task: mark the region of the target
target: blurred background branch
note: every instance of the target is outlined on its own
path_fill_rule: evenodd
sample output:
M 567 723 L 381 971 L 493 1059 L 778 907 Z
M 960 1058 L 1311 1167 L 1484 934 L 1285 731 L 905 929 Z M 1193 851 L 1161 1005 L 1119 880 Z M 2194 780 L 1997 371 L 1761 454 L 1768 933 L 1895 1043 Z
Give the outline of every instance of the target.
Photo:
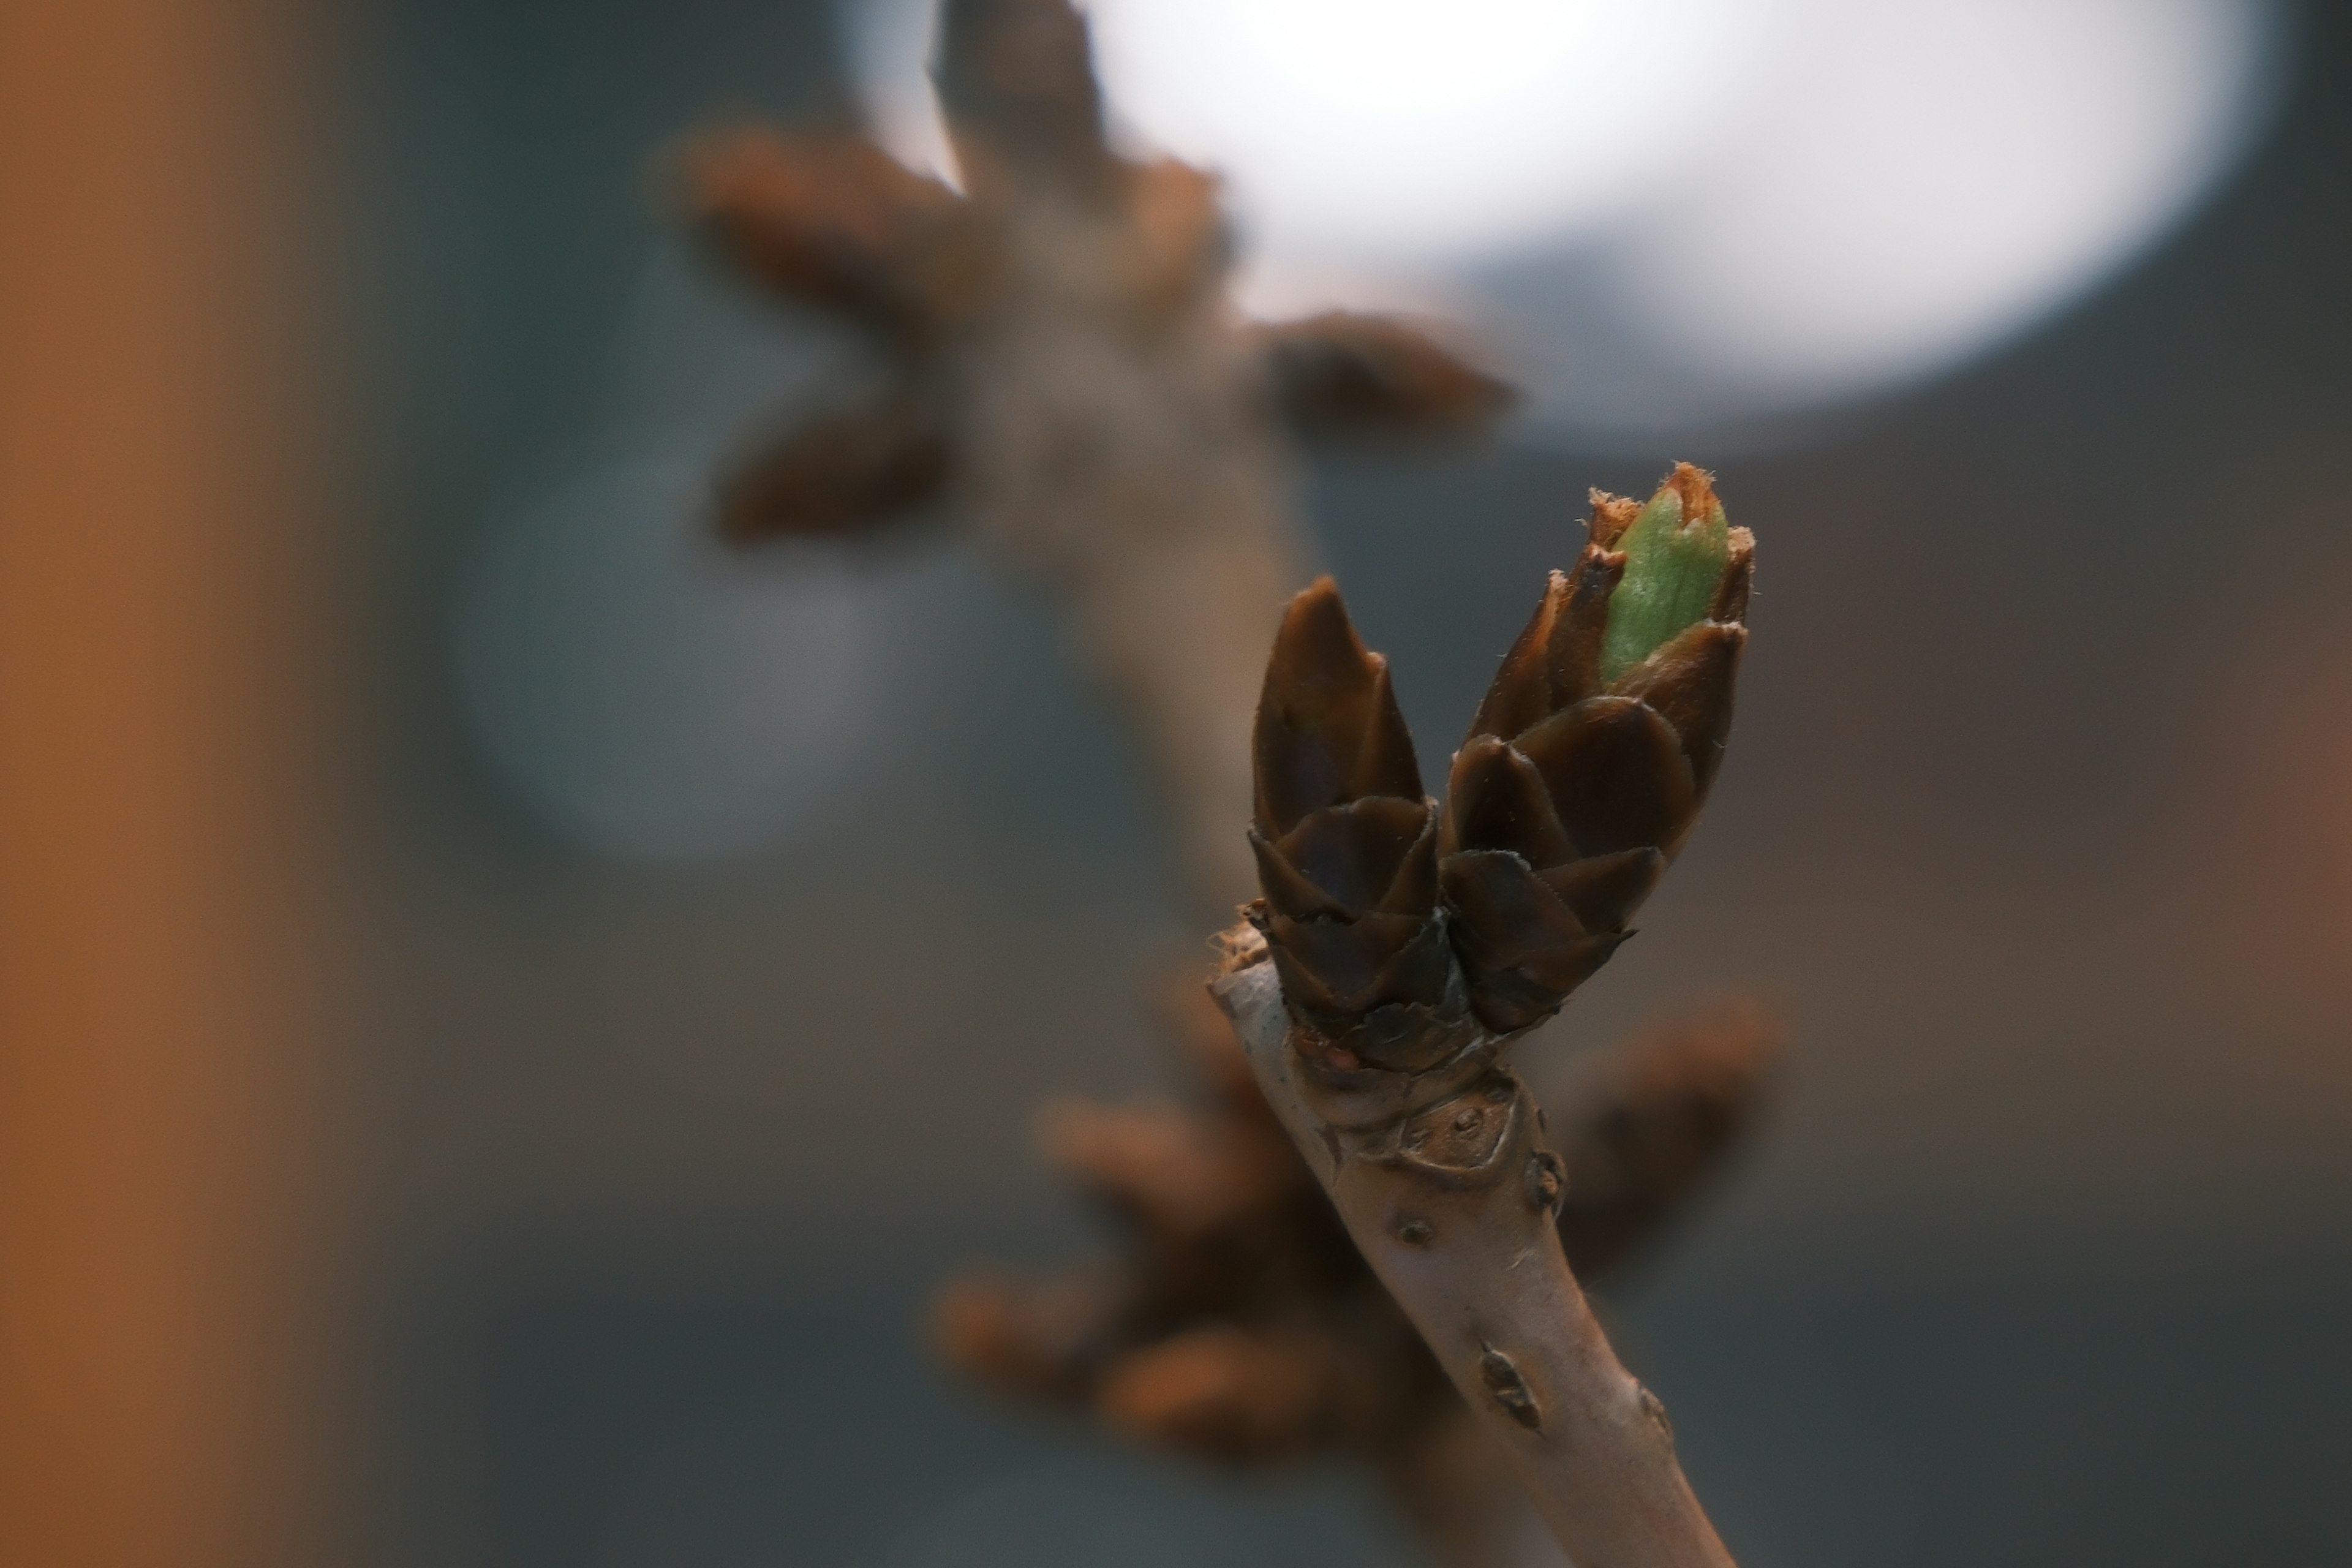
M 1275 607 L 1302 582 L 1311 550 L 1295 510 L 1289 430 L 1410 440 L 1478 435 L 1508 407 L 1508 389 L 1402 322 L 1332 312 L 1265 329 L 1244 321 L 1227 296 L 1230 237 L 1213 177 L 1176 161 L 1121 158 L 1109 145 L 1085 17 L 1066 0 L 944 0 L 933 72 L 965 190 L 915 174 L 862 138 L 736 131 L 705 135 L 682 153 L 685 205 L 729 264 L 770 293 L 848 320 L 878 341 L 888 372 L 864 405 L 793 428 L 728 479 L 719 526 L 737 542 L 872 529 L 943 493 L 957 519 L 1056 592 L 1083 661 L 1117 696 L 1150 760 L 1202 921 L 1213 928 L 1251 890 L 1254 873 L 1234 826 L 1248 810 L 1248 731 Z

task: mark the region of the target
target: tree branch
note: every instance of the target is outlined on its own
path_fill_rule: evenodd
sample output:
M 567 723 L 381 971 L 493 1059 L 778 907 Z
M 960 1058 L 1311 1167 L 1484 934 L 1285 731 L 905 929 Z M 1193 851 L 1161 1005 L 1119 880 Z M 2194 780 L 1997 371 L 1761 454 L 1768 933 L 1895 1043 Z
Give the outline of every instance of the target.
M 1522 1083 L 1496 1060 L 1501 1039 L 1482 1034 L 1448 1060 L 1420 1072 L 1331 1068 L 1318 1051 L 1300 1051 L 1265 941 L 1246 925 L 1235 929 L 1236 966 L 1214 983 L 1266 1099 L 1328 1194 L 1352 1239 L 1511 1462 L 1537 1508 L 1574 1562 L 1593 1568 L 1731 1568 L 1732 1562 L 1681 1472 L 1664 1405 L 1620 1365 L 1567 1264 L 1552 1215 L 1560 1195 L 1560 1163 L 1540 1142 L 1540 1114 Z
M 991 1271 L 961 1279 L 940 1296 L 934 1320 L 938 1344 L 949 1365 L 997 1391 L 1075 1410 L 1132 1439 L 1221 1464 L 1255 1466 L 1328 1452 L 1370 1464 L 1444 1568 L 1500 1568 L 1523 1561 L 1515 1545 L 1543 1527 L 1415 1331 L 1374 1278 L 1260 1090 L 1229 1020 L 1191 973 L 1161 993 L 1171 1043 L 1180 1046 L 1193 1104 L 1106 1107 L 1069 1100 L 1047 1108 L 1039 1129 L 1047 1157 L 1110 1214 L 1123 1240 L 1120 1254 L 1030 1282 Z M 1609 1274 L 1688 1211 L 1756 1121 L 1780 1047 L 1780 1026 L 1754 1003 L 1733 1003 L 1667 1021 L 1604 1054 L 1551 1110 L 1570 1189 L 1557 1219 L 1571 1270 L 1587 1285 Z
M 1745 635 L 1754 540 L 1730 525 L 1706 474 L 1681 464 L 1645 505 L 1599 495 L 1573 574 L 1555 574 L 1529 625 L 1504 660 L 1454 761 L 1444 806 L 1426 796 L 1383 658 L 1363 647 L 1328 578 L 1294 599 L 1270 653 L 1254 736 L 1255 818 L 1249 836 L 1265 896 L 1224 940 L 1228 971 L 1214 983 L 1262 1093 L 1336 1207 L 1348 1234 L 1469 1405 L 1508 1454 L 1538 1510 L 1572 1557 L 1592 1568 L 1729 1568 L 1730 1561 L 1681 1475 L 1663 1407 L 1619 1365 L 1568 1266 L 1556 1217 L 1568 1173 L 1541 1140 L 1542 1114 L 1500 1058 L 1509 1043 L 1550 1016 L 1632 934 L 1628 921 L 1687 838 L 1719 764 Z M 1675 1159 L 1668 1138 L 1648 1151 L 1669 1179 Z

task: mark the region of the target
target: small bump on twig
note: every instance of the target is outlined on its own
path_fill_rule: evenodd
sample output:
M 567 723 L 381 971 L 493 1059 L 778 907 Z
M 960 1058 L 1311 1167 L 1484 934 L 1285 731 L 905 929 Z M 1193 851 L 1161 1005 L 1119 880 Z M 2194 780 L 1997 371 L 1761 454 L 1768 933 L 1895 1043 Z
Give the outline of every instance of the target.
M 1525 1171 L 1527 1196 L 1530 1206 L 1544 1212 L 1557 1211 L 1562 1200 L 1565 1178 L 1564 1165 L 1559 1157 L 1549 1150 L 1538 1150 L 1530 1157 Z
M 1478 1368 L 1481 1380 L 1498 1405 L 1521 1426 L 1532 1430 L 1540 1430 L 1542 1418 L 1540 1408 L 1527 1381 L 1510 1357 L 1490 1345 L 1483 1345 Z

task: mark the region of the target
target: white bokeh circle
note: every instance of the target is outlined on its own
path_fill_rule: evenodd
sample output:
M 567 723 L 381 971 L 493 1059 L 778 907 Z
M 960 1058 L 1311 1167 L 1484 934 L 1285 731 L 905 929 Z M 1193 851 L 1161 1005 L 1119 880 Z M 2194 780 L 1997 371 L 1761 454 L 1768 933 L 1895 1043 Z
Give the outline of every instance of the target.
M 1528 417 L 1538 430 L 1672 428 L 1832 404 L 1928 374 L 2007 339 L 2094 287 L 2190 211 L 2250 144 L 2275 92 L 2283 6 L 2274 0 L 1085 0 L 1113 121 L 1131 143 L 1171 151 L 1223 173 L 1244 240 L 1244 303 L 1270 314 L 1334 305 L 1420 304 L 1480 323 L 1531 395 Z M 934 0 L 842 0 L 852 70 L 884 141 L 908 162 L 952 173 L 925 77 Z

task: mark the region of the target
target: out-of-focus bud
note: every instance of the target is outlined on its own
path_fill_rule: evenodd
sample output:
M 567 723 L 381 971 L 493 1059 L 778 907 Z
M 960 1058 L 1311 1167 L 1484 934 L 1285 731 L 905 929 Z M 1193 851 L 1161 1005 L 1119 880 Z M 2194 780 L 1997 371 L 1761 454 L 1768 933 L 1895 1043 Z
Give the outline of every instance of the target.
M 938 401 L 905 388 L 895 388 L 862 405 L 843 409 L 793 430 L 730 474 L 721 486 L 718 520 L 722 535 L 738 544 L 782 536 L 850 534 L 893 521 L 937 499 L 948 485 L 954 448 Z
M 1722 1181 L 1735 1152 L 1755 1134 L 1772 1098 L 1786 1041 L 1785 1023 L 1754 999 L 1734 998 L 1692 1015 L 1658 1023 L 1604 1059 L 1549 1108 L 1564 1173 L 1564 1194 L 1556 1221 L 1572 1272 L 1588 1285 L 1656 1244 L 1705 1190 Z
M 895 337 L 920 339 L 971 310 L 993 285 L 994 258 L 990 237 L 967 201 L 940 182 L 914 173 L 862 138 L 819 134 L 786 136 L 754 127 L 709 132 L 688 141 L 677 153 L 676 169 L 681 203 L 725 260 L 766 291 L 846 316 Z
M 1543 603 L 1505 660 L 1454 763 L 1440 850 L 1440 878 L 1473 1008 L 1487 1027 L 1506 1033 L 1527 1028 L 1552 1013 L 1628 936 L 1626 921 L 1684 842 L 1714 777 L 1728 728 L 1752 565 L 1752 536 L 1729 526 L 1705 473 L 1681 464 L 1645 506 L 1596 493 L 1586 548 L 1570 574 L 1554 574 Z
M 1461 984 L 1437 905 L 1437 805 L 1423 795 L 1410 739 L 1394 700 L 1384 659 L 1362 647 L 1332 581 L 1327 576 L 1293 599 L 1272 654 L 1255 731 L 1255 823 L 1250 834 L 1265 896 L 1261 922 L 1292 1012 L 1324 1037 L 1332 1063 L 1417 1070 L 1445 1055 L 1463 1013 Z
M 1191 1327 L 1130 1353 L 1108 1369 L 1096 1395 L 1096 1408 L 1113 1430 L 1181 1451 L 1234 1463 L 1267 1462 L 1310 1451 L 1328 1437 L 1349 1372 L 1331 1338 L 1307 1329 L 1242 1326 L 1220 1322 Z
M 1278 405 L 1294 428 L 1306 437 L 1358 437 L 1384 442 L 1402 437 L 1475 435 L 1487 430 L 1509 409 L 1517 396 L 1511 387 L 1474 366 L 1422 331 L 1396 320 L 1353 312 L 1333 311 L 1255 330 Z

